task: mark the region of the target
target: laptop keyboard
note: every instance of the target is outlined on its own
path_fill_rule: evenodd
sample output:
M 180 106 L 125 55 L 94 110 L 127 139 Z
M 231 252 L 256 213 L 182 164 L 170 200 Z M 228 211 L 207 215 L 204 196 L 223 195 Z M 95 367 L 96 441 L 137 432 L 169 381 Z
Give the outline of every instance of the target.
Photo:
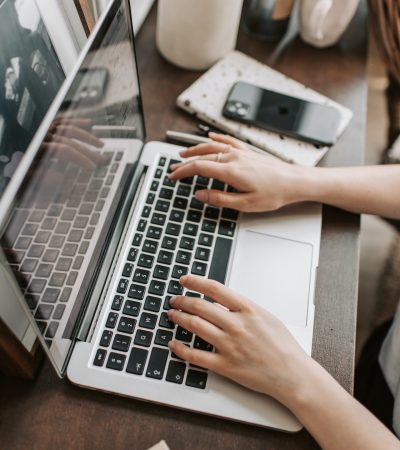
M 105 164 L 92 171 L 85 170 L 76 165 L 70 165 L 63 171 L 62 184 L 53 198 L 44 200 L 25 200 L 15 211 L 4 237 L 8 247 L 6 255 L 20 285 L 24 290 L 25 298 L 49 347 L 57 331 L 84 260 L 90 256 L 87 252 L 97 224 L 113 183 L 123 152 L 102 152 Z
M 214 347 L 202 339 L 168 320 L 167 313 L 171 296 L 183 294 L 187 296 L 202 297 L 199 293 L 184 291 L 178 280 L 181 276 L 190 273 L 224 282 L 238 217 L 238 211 L 207 206 L 195 199 L 195 191 L 209 187 L 214 189 L 234 191 L 219 181 L 197 176 L 176 182 L 168 179 L 169 166 L 178 161 L 160 156 L 138 224 L 131 238 L 131 245 L 119 279 L 93 361 L 94 366 L 125 372 L 137 376 L 141 376 L 202 389 L 206 388 L 208 374 L 206 370 L 187 364 L 169 351 L 168 342 L 174 338 L 194 348 L 212 352 Z

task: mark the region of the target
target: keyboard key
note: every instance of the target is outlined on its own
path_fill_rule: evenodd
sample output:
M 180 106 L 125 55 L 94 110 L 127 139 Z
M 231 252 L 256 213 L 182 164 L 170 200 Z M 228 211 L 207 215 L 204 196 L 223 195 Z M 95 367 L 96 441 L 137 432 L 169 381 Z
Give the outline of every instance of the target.
M 113 329 L 114 327 L 115 329 L 117 318 L 118 320 L 118 314 L 116 313 L 110 312 L 107 319 L 105 327 Z
M 49 241 L 51 234 L 49 231 L 39 231 L 36 236 L 34 240 L 35 243 L 40 244 L 45 244 Z
M 148 311 L 157 312 L 160 310 L 161 304 L 161 299 L 157 297 L 151 296 L 147 296 L 145 301 L 144 308 L 144 309 Z
M 157 262 L 162 263 L 168 265 L 172 264 L 173 256 L 174 256 L 172 252 L 161 250 L 158 256 Z
M 75 256 L 76 253 L 78 249 L 78 245 L 76 244 L 74 244 L 66 243 L 62 251 L 62 255 L 64 256 L 68 256 L 70 257 Z M 58 250 L 51 250 L 55 252 Z
M 224 191 L 225 187 L 225 184 L 219 180 L 213 179 L 211 187 L 211 189 L 217 190 Z
M 162 228 L 154 226 L 150 226 L 146 235 L 148 238 L 157 240 L 161 238 L 162 232 L 163 231 Z
M 187 376 L 186 381 L 186 385 L 192 387 L 198 388 L 201 389 L 205 389 L 206 387 L 207 379 L 208 375 L 206 372 L 202 372 L 195 370 L 190 369 Z
M 136 320 L 134 319 L 122 316 L 119 321 L 117 330 L 120 332 L 129 333 L 127 334 L 132 334 L 136 325 Z
M 136 269 L 133 277 L 133 281 L 140 283 L 146 284 L 149 282 L 150 276 L 150 271 L 142 269 Z
M 143 330 L 139 329 L 136 333 L 134 343 L 137 345 L 148 347 L 151 345 L 153 334 L 151 331 Z
M 123 368 L 125 363 L 126 356 L 117 353 L 111 352 L 108 358 L 107 362 L 106 367 L 115 370 L 122 371 Z
M 174 180 L 169 179 L 167 176 L 165 176 L 163 181 L 163 185 L 169 187 L 174 187 L 176 185 L 176 181 Z
M 24 272 L 29 273 L 33 273 L 38 263 L 38 259 L 25 259 L 23 263 L 20 268 L 21 271 Z
M 222 211 L 221 218 L 235 221 L 237 220 L 239 215 L 239 211 L 232 209 L 228 208 L 224 208 Z
M 142 313 L 141 317 L 140 318 L 139 326 L 145 328 L 149 329 L 153 329 L 156 327 L 157 319 L 157 315 L 152 314 L 148 313 Z
M 120 334 L 116 334 L 113 341 L 112 348 L 113 349 L 119 351 L 127 352 L 129 350 L 131 339 L 129 336 L 124 335 Z
M 72 292 L 72 288 L 69 287 L 65 287 L 62 292 L 62 293 L 60 297 L 60 302 L 67 302 L 69 299 Z
M 188 271 L 188 268 L 184 266 L 180 265 L 175 265 L 173 268 L 172 274 L 172 278 L 176 278 L 178 279 L 182 276 L 186 275 Z
M 54 288 L 47 288 L 44 292 L 43 294 L 42 301 L 46 303 L 56 303 L 60 294 L 60 289 Z
M 161 247 L 165 249 L 172 250 L 174 250 L 176 247 L 177 243 L 177 239 L 172 237 L 166 236 L 163 239 Z
M 198 225 L 187 223 L 184 227 L 183 234 L 185 234 L 191 236 L 196 236 L 199 228 Z
M 146 376 L 152 378 L 159 379 L 163 378 L 164 373 L 169 351 L 167 349 L 163 349 L 156 347 L 154 347 L 151 352 L 148 366 L 146 372 Z
M 41 222 L 45 214 L 45 212 L 44 211 L 34 210 L 29 217 L 29 221 L 31 222 L 35 222 L 36 223 Z M 23 211 L 16 211 L 20 213 Z M 23 221 L 25 222 L 25 218 Z
M 28 249 L 32 241 L 32 238 L 28 237 L 19 237 L 15 245 L 16 250 L 17 249 L 24 250 Z
M 39 295 L 25 294 L 25 299 L 27 303 L 29 308 L 33 311 L 36 307 L 40 298 L 40 296 Z
M 104 330 L 100 341 L 100 346 L 104 347 L 108 347 L 110 345 L 113 334 L 112 331 L 108 330 Z
M 68 242 L 72 242 L 77 243 L 81 242 L 83 234 L 83 230 L 76 229 L 72 229 L 69 234 L 68 238 Z M 58 237 L 61 242 L 61 238 L 62 238 L 62 242 L 64 241 L 64 237 L 62 236 L 53 236 L 52 240 L 57 237 Z M 59 249 L 62 244 L 60 246 L 56 245 L 52 245 Z M 51 246 L 52 246 L 51 242 L 50 245 Z
M 159 242 L 147 239 L 144 242 L 142 249 L 143 251 L 154 254 L 157 252 L 158 244 L 158 243 Z
M 195 258 L 199 260 L 206 261 L 208 261 L 210 257 L 210 249 L 205 248 L 201 247 L 198 247 L 196 250 L 195 254 Z
M 148 255 L 143 253 L 139 256 L 138 265 L 138 266 L 147 268 L 151 268 L 153 266 L 154 260 L 154 256 Z
M 174 236 L 178 236 L 179 234 L 182 226 L 174 223 L 168 223 L 166 229 L 166 234 Z
M 106 356 L 107 353 L 106 350 L 102 349 L 98 349 L 95 356 L 93 363 L 96 366 L 102 367 L 104 363 Z
M 137 317 L 140 311 L 141 305 L 140 303 L 135 301 L 127 300 L 125 303 L 123 310 L 123 314 L 130 316 L 132 316 Z
M 132 245 L 136 246 L 140 246 L 143 238 L 143 234 L 137 233 L 134 236 L 132 243 Z
M 185 329 L 180 326 L 178 326 L 176 332 L 175 338 L 178 340 L 188 343 L 190 343 L 192 339 L 193 335 L 194 334 Z
M 152 207 L 146 206 L 143 208 L 142 215 L 143 218 L 148 218 L 150 216 L 151 208 Z
M 112 309 L 116 311 L 119 311 L 121 308 L 123 303 L 124 297 L 120 295 L 115 295 L 112 303 L 111 308 Z
M 187 177 L 180 180 L 180 182 L 184 184 L 191 185 L 193 184 L 194 177 Z
M 37 319 L 48 320 L 50 317 L 53 311 L 54 307 L 54 305 L 48 304 L 40 304 L 37 309 L 34 317 Z
M 61 320 L 62 317 L 65 309 L 65 305 L 63 304 L 58 304 L 55 309 L 55 310 L 53 314 L 53 319 L 57 320 Z
M 186 197 L 190 196 L 191 191 L 191 187 L 184 184 L 179 183 L 177 191 L 177 195 L 181 196 Z
M 121 278 L 118 284 L 117 288 L 117 292 L 121 294 L 123 294 L 127 291 L 129 283 L 129 280 L 122 278 Z
M 44 254 L 42 259 L 44 263 L 45 262 L 55 262 L 57 259 L 59 254 L 59 250 L 53 249 L 47 249 Z
M 156 203 L 155 210 L 158 211 L 165 213 L 169 212 L 170 202 L 162 200 L 158 200 Z
M 201 233 L 199 237 L 199 239 L 198 244 L 201 245 L 209 247 L 211 247 L 213 242 L 213 236 L 208 234 L 202 233 Z
M 148 351 L 144 349 L 136 348 L 132 348 L 128 362 L 126 370 L 129 373 L 139 375 L 143 374 L 146 362 Z
M 162 169 L 158 168 L 157 168 L 154 175 L 154 178 L 159 179 L 161 178 L 163 172 Z
M 168 188 L 161 188 L 159 194 L 160 199 L 171 200 L 173 195 L 173 190 Z
M 129 250 L 127 258 L 129 260 L 127 261 L 135 262 L 137 257 L 138 249 L 133 247 Z
M 168 173 L 171 173 L 171 165 L 177 164 L 181 162 L 180 160 L 172 159 L 169 161 L 168 170 L 167 168 Z
M 126 263 L 123 270 L 122 275 L 125 277 L 130 278 L 132 274 L 134 265 L 130 263 Z
M 55 268 L 55 270 L 59 271 L 63 271 L 67 272 L 70 268 L 72 264 L 73 261 L 72 258 L 61 257 L 57 262 L 57 264 Z M 52 267 L 51 265 L 48 266 Z
M 209 219 L 217 220 L 219 216 L 219 209 L 211 207 L 207 207 L 205 210 L 205 217 Z
M 174 208 L 179 209 L 185 210 L 186 209 L 188 204 L 188 200 L 184 198 L 180 197 L 175 197 L 175 199 L 173 205 Z
M 185 294 L 185 296 L 190 297 L 200 298 L 201 296 L 202 295 L 196 292 L 188 291 Z
M 194 197 L 191 200 L 190 204 L 190 208 L 193 209 L 197 210 L 202 211 L 204 207 L 204 203 L 198 200 Z
M 137 229 L 140 232 L 144 232 L 146 228 L 147 224 L 147 221 L 145 219 L 141 219 L 139 222 Z
M 38 225 L 36 224 L 29 223 L 25 225 L 21 233 L 21 234 L 30 236 L 34 236 L 38 228 Z
M 195 338 L 193 346 L 196 349 L 202 350 L 210 352 L 213 350 L 213 346 L 204 340 L 197 336 L 195 336 Z
M 74 209 L 64 209 L 64 210 L 61 216 L 61 220 L 66 221 L 71 221 L 74 219 L 76 212 Z
M 81 229 L 85 229 L 88 223 L 89 219 L 88 217 L 82 216 L 77 216 L 74 221 L 73 226 L 75 228 Z
M 164 266 L 160 265 L 156 265 L 153 273 L 153 277 L 157 279 L 166 280 L 168 279 L 169 271 L 170 271 L 169 267 Z
M 194 239 L 189 237 L 183 236 L 180 241 L 180 246 L 178 246 L 182 249 L 189 250 L 193 250 L 195 242 L 195 240 Z
M 33 244 L 30 248 L 27 254 L 28 257 L 37 258 L 41 257 L 41 256 L 43 253 L 45 248 L 44 245 Z
M 160 317 L 159 326 L 170 329 L 174 329 L 175 328 L 175 324 L 168 319 L 168 317 L 167 313 L 163 312 Z
M 192 266 L 191 273 L 196 275 L 205 276 L 207 272 L 207 264 L 196 261 L 195 261 Z
M 199 223 L 201 219 L 201 212 L 199 211 L 194 210 L 190 209 L 187 214 L 187 220 L 190 221 L 194 222 Z
M 184 264 L 188 264 L 190 263 L 191 255 L 189 252 L 180 250 L 180 251 L 177 252 L 176 261 L 177 263 Z
M 85 232 L 84 237 L 84 239 L 88 239 L 88 240 L 92 239 L 95 229 L 94 227 L 88 227 Z
M 184 211 L 174 210 L 172 210 L 170 214 L 169 219 L 171 221 L 179 222 L 180 223 L 183 221 L 184 217 Z
M 66 278 L 66 274 L 64 273 L 58 272 L 54 272 L 51 276 L 49 283 L 50 286 L 59 287 L 63 286 L 64 283 Z
M 223 220 L 221 220 L 220 223 L 218 231 L 219 234 L 231 237 L 233 237 L 235 232 L 236 224 L 237 223 L 229 221 Z
M 152 280 L 149 287 L 149 293 L 154 295 L 163 296 L 165 289 L 166 286 L 164 282 L 155 280 Z
M 131 284 L 128 293 L 128 297 L 131 298 L 139 300 L 141 300 L 144 298 L 145 288 L 146 290 L 145 286 L 136 284 Z
M 210 220 L 204 220 L 202 226 L 202 231 L 213 233 L 215 232 L 217 226 L 217 222 Z
M 68 233 L 70 229 L 71 225 L 70 223 L 66 222 L 59 222 L 56 227 L 55 232 L 55 233 L 60 234 L 64 234 L 64 235 Z
M 152 205 L 154 202 L 155 198 L 155 194 L 151 192 L 152 193 L 149 193 L 146 199 L 146 204 Z
M 164 310 L 168 310 L 171 309 L 171 306 L 169 302 L 172 297 L 172 296 L 167 295 L 169 296 L 166 296 L 163 307 Z
M 159 329 L 160 330 L 157 330 L 155 338 L 155 344 L 163 346 L 168 346 L 168 342 L 172 340 L 173 338 L 173 332 Z
M 167 372 L 166 377 L 166 381 L 173 382 L 173 383 L 182 384 L 184 377 L 186 366 L 186 364 L 182 362 L 176 361 L 170 361 Z
M 151 223 L 156 225 L 163 226 L 165 223 L 166 219 L 166 215 L 165 214 L 157 213 L 152 214 Z
M 166 163 L 166 158 L 164 157 L 160 157 L 158 165 L 161 167 L 164 167 Z
M 220 237 L 217 237 L 215 244 L 214 251 L 208 276 L 209 279 L 213 279 L 222 283 L 226 282 L 225 281 L 230 254 L 233 240 Z
M 151 191 L 157 191 L 159 186 L 159 182 L 154 180 L 155 181 L 152 181 L 150 188 Z

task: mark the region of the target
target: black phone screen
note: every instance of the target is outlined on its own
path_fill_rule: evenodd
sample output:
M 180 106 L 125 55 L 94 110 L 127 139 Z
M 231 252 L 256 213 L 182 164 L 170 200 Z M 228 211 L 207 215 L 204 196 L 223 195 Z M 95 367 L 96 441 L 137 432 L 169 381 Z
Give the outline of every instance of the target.
M 251 124 L 272 131 L 317 144 L 332 145 L 336 142 L 341 118 L 340 112 L 336 108 L 326 105 L 310 102 L 273 91 L 268 90 L 243 82 L 238 82 L 233 87 L 224 106 L 223 114 L 228 118 Z

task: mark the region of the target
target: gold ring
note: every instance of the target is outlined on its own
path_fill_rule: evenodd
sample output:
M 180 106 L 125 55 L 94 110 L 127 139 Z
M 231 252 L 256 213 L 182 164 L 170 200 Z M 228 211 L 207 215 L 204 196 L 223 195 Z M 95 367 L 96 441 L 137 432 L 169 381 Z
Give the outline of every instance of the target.
M 217 160 L 216 160 L 218 163 L 221 162 L 221 161 L 223 154 L 224 153 L 220 152 L 217 154 Z

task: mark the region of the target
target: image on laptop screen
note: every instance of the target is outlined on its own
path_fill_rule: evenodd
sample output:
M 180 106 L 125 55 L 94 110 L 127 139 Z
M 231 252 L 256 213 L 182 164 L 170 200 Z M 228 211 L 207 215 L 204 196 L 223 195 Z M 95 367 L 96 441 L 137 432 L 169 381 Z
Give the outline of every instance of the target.
M 60 62 L 55 52 L 34 0 L 0 0 L 0 40 L 1 44 L 0 63 L 0 195 L 2 194 L 16 168 L 65 78 Z
M 42 126 L 38 132 L 42 139 L 29 147 L 6 189 L 15 189 L 9 204 L 5 204 L 4 194 L 0 202 L 2 227 L 1 232 L 1 262 L 0 285 L 14 283 L 14 290 L 26 303 L 51 355 L 53 361 L 60 374 L 73 342 L 74 336 L 106 250 L 114 233 L 115 219 L 126 194 L 127 188 L 133 177 L 144 139 L 144 128 L 128 2 L 117 1 L 113 3 L 91 42 L 79 66 L 63 88 L 65 94 L 57 96 L 58 110 L 50 122 Z

